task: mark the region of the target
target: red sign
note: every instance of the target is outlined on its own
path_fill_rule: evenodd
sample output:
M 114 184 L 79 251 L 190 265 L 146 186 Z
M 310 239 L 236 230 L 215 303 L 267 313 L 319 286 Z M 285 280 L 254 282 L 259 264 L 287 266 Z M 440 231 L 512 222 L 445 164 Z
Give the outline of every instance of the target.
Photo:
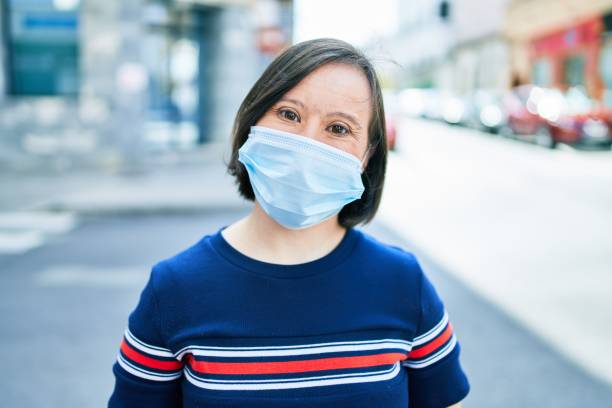
M 533 40 L 532 45 L 534 56 L 548 55 L 560 53 L 578 47 L 595 43 L 599 41 L 600 36 L 603 26 L 602 21 L 600 17 L 596 17 L 588 20 L 569 28 L 560 30 L 537 39 Z

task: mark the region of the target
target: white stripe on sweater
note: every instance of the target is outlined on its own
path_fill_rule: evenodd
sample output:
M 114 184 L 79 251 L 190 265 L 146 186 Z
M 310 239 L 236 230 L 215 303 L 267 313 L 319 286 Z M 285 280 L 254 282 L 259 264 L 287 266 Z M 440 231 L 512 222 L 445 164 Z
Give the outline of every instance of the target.
M 135 348 L 148 354 L 163 357 L 174 357 L 173 353 L 168 349 L 163 348 L 151 345 L 144 342 L 138 339 L 131 333 L 129 329 L 125 329 L 125 337 L 129 344 Z
M 418 361 L 404 360 L 401 364 L 406 367 L 417 369 L 423 368 L 433 364 L 443 358 L 451 352 L 454 348 L 457 342 L 455 335 L 453 334 L 450 340 L 447 345 L 432 355 L 423 360 Z
M 419 345 L 424 344 L 436 337 L 442 332 L 445 327 L 448 320 L 448 315 L 446 311 L 445 311 L 441 320 L 431 329 L 427 332 L 414 338 L 413 343 L 415 347 Z
M 199 380 L 209 383 L 228 383 L 232 384 L 237 383 L 263 383 L 286 382 L 297 382 L 306 380 L 323 379 L 341 378 L 358 376 L 373 375 L 384 374 L 389 373 L 394 370 L 394 366 L 388 369 L 382 370 L 365 372 L 341 374 L 324 375 L 307 377 L 295 378 L 266 379 L 256 380 L 244 380 L 240 379 L 228 380 L 213 379 L 209 378 L 204 378 L 196 372 L 194 373 L 191 367 L 186 366 L 186 371 L 188 370 L 191 376 Z
M 235 381 L 232 383 L 222 383 L 205 381 L 195 378 L 188 370 L 184 370 L 187 380 L 197 387 L 209 389 L 226 390 L 254 390 L 283 389 L 300 388 L 330 385 L 371 382 L 387 380 L 396 376 L 400 371 L 400 363 L 395 363 L 392 369 L 378 375 L 365 375 L 369 373 L 361 373 L 356 375 L 339 378 L 320 378 L 310 380 L 306 378 L 302 379 L 270 380 L 265 383 L 247 383 L 243 381 Z
M 181 377 L 182 371 L 178 373 L 167 374 L 163 374 L 151 372 L 135 366 L 131 364 L 120 355 L 122 354 L 117 354 L 117 361 L 122 368 L 126 371 L 135 376 L 146 379 L 157 381 L 170 381 Z
M 318 354 L 323 353 L 346 352 L 383 349 L 401 349 L 409 352 L 412 348 L 412 344 L 407 341 L 396 339 L 380 339 L 382 340 L 324 343 L 308 345 L 280 346 L 264 347 L 214 347 L 186 346 L 176 353 L 175 356 L 179 361 L 187 353 L 199 356 L 230 357 L 255 357 L 288 356 Z

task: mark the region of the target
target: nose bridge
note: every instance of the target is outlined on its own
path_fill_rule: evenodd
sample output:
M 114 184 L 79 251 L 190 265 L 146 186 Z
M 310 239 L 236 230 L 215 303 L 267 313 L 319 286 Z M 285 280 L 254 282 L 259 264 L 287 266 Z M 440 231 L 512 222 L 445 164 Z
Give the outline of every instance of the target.
M 305 124 L 302 129 L 302 135 L 315 140 L 321 140 L 323 136 L 323 129 L 321 129 L 321 119 L 315 114 L 310 116 L 308 121 Z

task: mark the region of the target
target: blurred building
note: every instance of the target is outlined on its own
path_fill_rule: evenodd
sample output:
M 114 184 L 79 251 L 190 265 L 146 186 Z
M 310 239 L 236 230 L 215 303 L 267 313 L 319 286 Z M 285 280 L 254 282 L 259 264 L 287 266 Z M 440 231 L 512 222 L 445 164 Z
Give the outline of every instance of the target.
M 292 42 L 292 0 L 113 0 L 0 0 L 0 161 L 13 160 L 17 165 L 26 156 L 57 157 L 104 151 L 127 153 L 135 157 L 143 147 L 191 146 L 228 137 L 236 109 L 250 86 L 274 55 Z
M 509 51 L 503 33 L 506 0 L 492 0 L 488 1 L 472 0 L 423 0 L 399 3 L 399 32 L 392 41 L 392 51 L 403 68 L 398 74 L 402 77 L 398 82 L 400 87 L 436 88 L 463 94 L 478 88 L 504 88 L 508 86 Z
M 552 0 L 512 0 L 509 5 L 505 28 L 505 32 L 512 45 L 512 74 L 514 83 L 534 83 L 542 86 L 564 88 L 575 86 L 583 87 L 592 96 L 606 101 L 607 105 L 612 107 L 612 0 L 593 0 L 589 1 L 573 0 L 556 1 Z
M 453 68 L 453 83 L 452 90 L 456 93 L 462 95 L 478 89 L 490 89 L 494 90 L 507 89 L 509 85 L 509 49 L 508 44 L 503 35 L 503 27 L 507 0 L 454 0 L 452 4 L 452 28 L 454 43 L 448 62 Z
M 419 1 L 398 1 L 398 31 L 394 37 L 390 39 L 388 48 L 402 68 L 395 73 L 398 77 L 395 81 L 400 88 L 414 87 L 425 88 L 438 86 L 443 87 L 452 85 L 451 73 L 445 64 L 454 41 L 452 35 L 450 3 L 446 1 L 436 0 L 423 0 Z

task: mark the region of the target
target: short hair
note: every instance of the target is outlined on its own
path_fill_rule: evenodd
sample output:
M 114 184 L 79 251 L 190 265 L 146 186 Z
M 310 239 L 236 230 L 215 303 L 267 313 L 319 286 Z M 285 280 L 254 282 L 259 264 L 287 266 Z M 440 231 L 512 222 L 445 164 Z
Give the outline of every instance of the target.
M 367 166 L 361 176 L 365 188 L 361 198 L 345 205 L 340 212 L 338 218 L 339 224 L 347 228 L 352 227 L 360 223 L 367 223 L 372 220 L 379 206 L 384 183 L 387 159 L 387 145 L 384 106 L 379 80 L 372 64 L 363 53 L 347 42 L 331 38 L 319 38 L 298 43 L 286 49 L 272 61 L 252 87 L 238 109 L 232 129 L 232 151 L 227 167 L 228 173 L 234 176 L 241 196 L 248 200 L 256 200 L 245 166 L 238 160 L 238 150 L 246 142 L 252 126 L 286 93 L 317 68 L 329 63 L 342 63 L 357 67 L 366 75 L 370 89 L 371 113 L 368 128 L 368 144 L 370 148 Z

